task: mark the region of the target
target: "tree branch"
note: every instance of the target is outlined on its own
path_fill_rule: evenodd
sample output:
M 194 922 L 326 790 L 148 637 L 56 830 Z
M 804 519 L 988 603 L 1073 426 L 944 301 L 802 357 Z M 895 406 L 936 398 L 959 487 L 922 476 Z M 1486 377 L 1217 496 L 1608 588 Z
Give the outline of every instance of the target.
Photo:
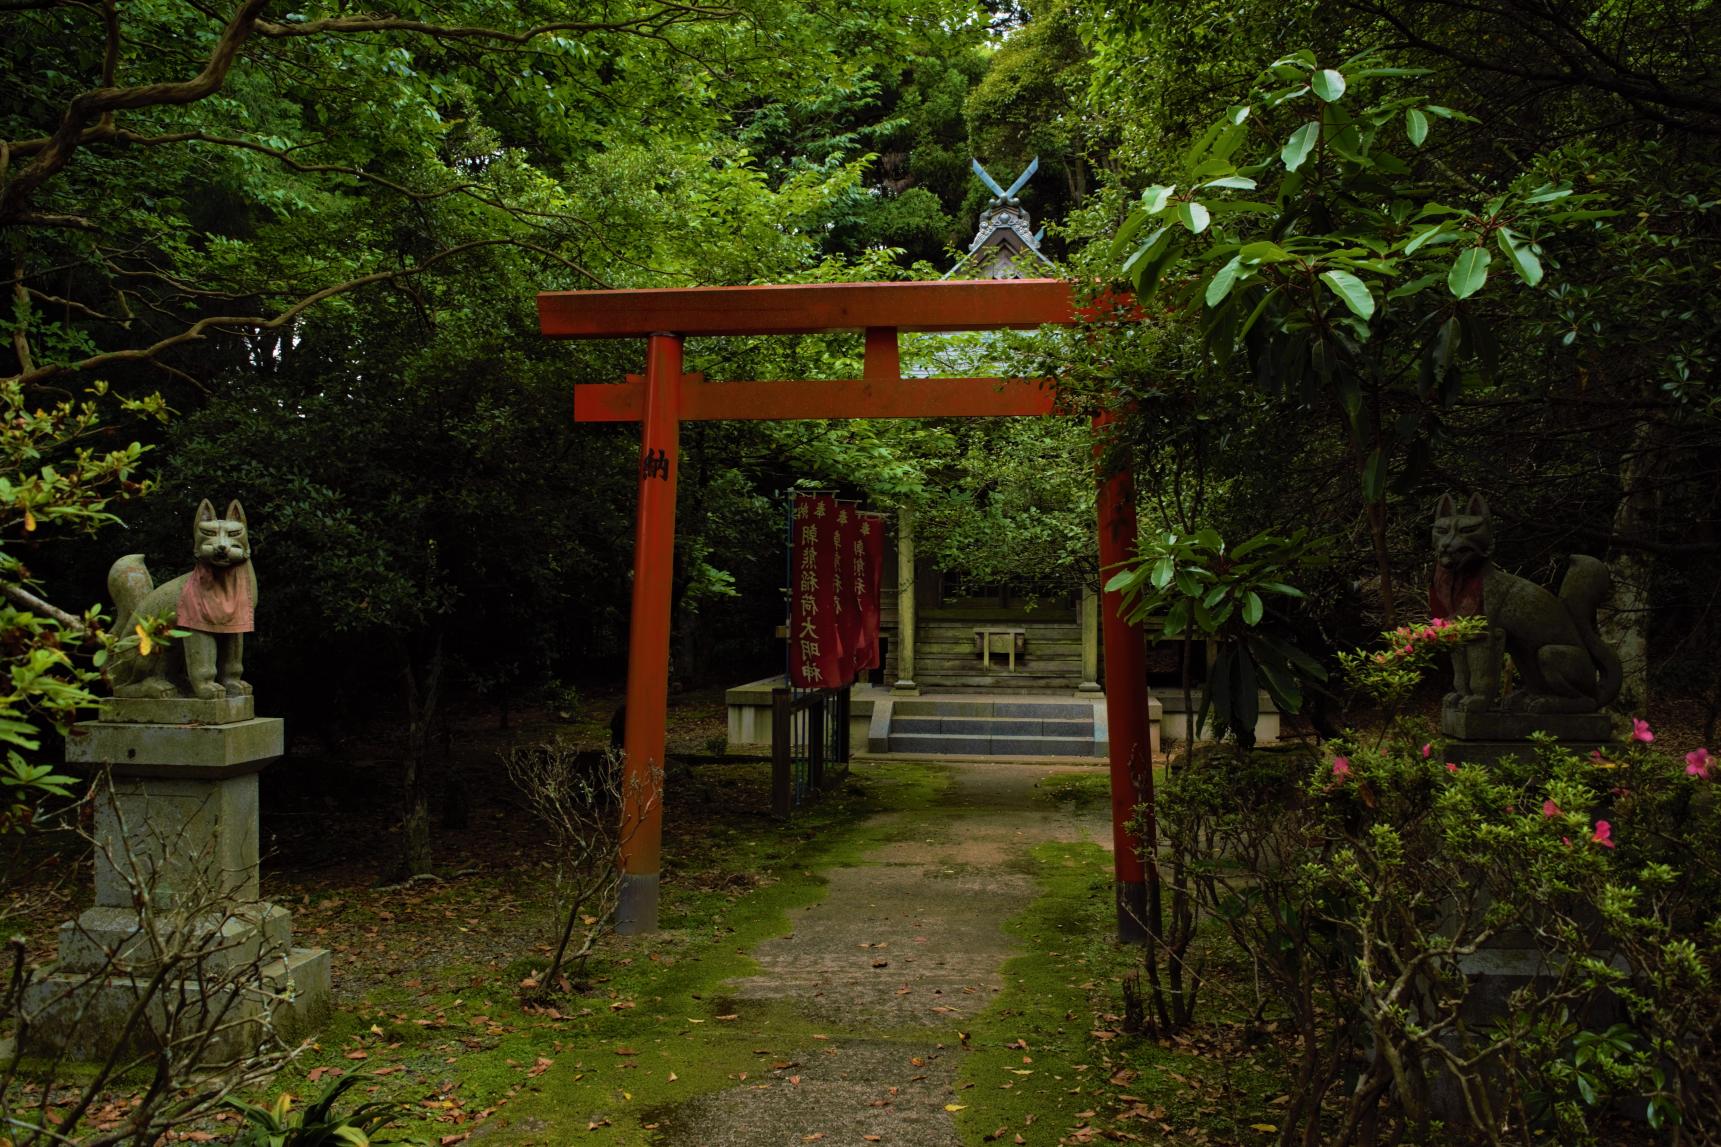
M 421 274 L 445 259 L 485 247 L 508 246 L 535 252 L 553 260 L 604 288 L 609 285 L 580 265 L 542 246 L 511 238 L 477 239 L 439 251 L 408 267 L 372 273 L 308 294 L 273 316 L 221 315 L 204 317 L 183 330 L 147 346 L 99 353 L 71 363 L 49 364 L 6 378 L 0 378 L 0 382 L 18 382 L 33 386 L 57 377 L 104 367 L 121 362 L 153 361 L 157 356 L 177 346 L 205 338 L 209 331 L 226 328 L 281 329 L 317 303 L 371 285 L 399 280 Z
M 66 629 L 81 635 L 88 633 L 86 620 L 61 609 L 15 584 L 0 581 L 0 594 L 17 606 L 36 614 L 50 618 Z
M 741 14 L 732 8 L 691 4 L 665 3 L 654 13 L 620 21 L 568 21 L 537 26 L 518 33 L 479 26 L 450 26 L 396 17 L 336 17 L 291 24 L 259 21 L 255 28 L 257 34 L 271 38 L 303 37 L 327 33 L 348 34 L 400 31 L 424 34 L 440 39 L 486 40 L 509 44 L 524 44 L 541 37 L 557 33 L 585 34 L 607 32 L 659 34 L 670 25 L 694 19 L 735 19 Z
M 35 159 L 0 190 L 0 225 L 15 220 L 34 191 L 68 165 L 88 124 L 118 110 L 194 103 L 219 90 L 269 0 L 243 0 L 211 49 L 203 69 L 192 80 L 142 85 L 128 88 L 103 87 L 83 92 L 69 102 L 57 131 Z

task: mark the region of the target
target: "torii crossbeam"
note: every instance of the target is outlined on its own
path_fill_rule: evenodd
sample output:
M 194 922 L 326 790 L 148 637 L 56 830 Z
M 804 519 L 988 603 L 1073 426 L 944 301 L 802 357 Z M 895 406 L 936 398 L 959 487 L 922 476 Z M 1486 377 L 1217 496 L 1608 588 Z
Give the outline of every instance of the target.
M 616 927 L 626 934 L 657 928 L 674 529 L 680 421 L 730 419 L 820 419 L 1046 415 L 1054 412 L 1054 392 L 1043 379 L 901 378 L 897 333 L 1026 329 L 1079 322 L 1070 284 L 1060 279 L 794 285 L 546 292 L 538 296 L 541 333 L 554 338 L 647 338 L 646 371 L 621 383 L 574 386 L 575 422 L 639 421 L 642 429 L 624 740 L 623 881 Z M 1141 938 L 1146 882 L 1137 840 L 1125 829 L 1151 766 L 1144 650 L 1140 630 L 1121 621 L 1118 594 L 1106 592 L 1103 605 L 1114 840 L 1120 937 Z M 716 382 L 682 371 L 684 336 L 803 334 L 857 330 L 866 334 L 862 378 L 841 380 Z M 1137 536 L 1132 487 L 1127 471 L 1104 479 L 1099 498 L 1099 542 L 1102 567 L 1130 557 Z

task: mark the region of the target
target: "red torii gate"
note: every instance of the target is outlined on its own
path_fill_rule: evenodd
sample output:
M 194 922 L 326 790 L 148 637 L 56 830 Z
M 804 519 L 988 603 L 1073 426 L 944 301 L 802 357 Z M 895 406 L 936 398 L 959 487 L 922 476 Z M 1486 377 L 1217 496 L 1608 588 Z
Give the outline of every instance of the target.
M 642 429 L 624 740 L 623 876 L 617 928 L 628 934 L 657 928 L 673 547 L 681 420 L 764 420 L 1047 415 L 1054 412 L 1054 394 L 1042 379 L 901 378 L 897 333 L 1025 329 L 1078 322 L 1070 283 L 1057 279 L 756 286 L 542 292 L 537 298 L 542 335 L 561 338 L 647 338 L 646 372 L 623 383 L 574 386 L 575 422 L 638 421 Z M 1118 926 L 1120 939 L 1142 939 L 1147 882 L 1137 840 L 1125 827 L 1142 792 L 1151 792 L 1148 709 L 1142 634 L 1120 618 L 1118 593 L 1102 593 Z M 682 371 L 684 336 L 803 334 L 863 330 L 866 354 L 860 380 L 714 382 Z M 1097 501 L 1101 568 L 1131 557 L 1137 537 L 1133 487 L 1127 470 L 1103 480 Z

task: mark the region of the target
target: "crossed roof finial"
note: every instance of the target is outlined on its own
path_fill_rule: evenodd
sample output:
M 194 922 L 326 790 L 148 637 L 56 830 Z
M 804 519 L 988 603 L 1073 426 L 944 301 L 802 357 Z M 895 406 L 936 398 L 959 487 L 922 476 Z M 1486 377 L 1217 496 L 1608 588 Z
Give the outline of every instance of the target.
M 1016 195 L 1026 184 L 1038 168 L 1038 158 L 1036 155 L 1006 191 L 990 175 L 977 159 L 971 159 L 972 170 L 994 194 L 993 205 L 1008 203 L 1013 204 L 1017 202 Z

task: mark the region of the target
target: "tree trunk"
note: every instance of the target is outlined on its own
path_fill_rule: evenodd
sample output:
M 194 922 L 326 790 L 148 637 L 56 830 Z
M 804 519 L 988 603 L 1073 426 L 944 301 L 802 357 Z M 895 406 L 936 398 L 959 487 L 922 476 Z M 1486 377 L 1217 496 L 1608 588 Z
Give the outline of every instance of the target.
M 433 868 L 428 797 L 428 773 L 432 726 L 439 697 L 440 681 L 444 665 L 444 640 L 439 629 L 435 634 L 429 660 L 421 675 L 417 670 L 410 650 L 402 648 L 402 690 L 407 723 L 402 782 L 402 854 L 399 872 L 402 877 L 430 873 Z

